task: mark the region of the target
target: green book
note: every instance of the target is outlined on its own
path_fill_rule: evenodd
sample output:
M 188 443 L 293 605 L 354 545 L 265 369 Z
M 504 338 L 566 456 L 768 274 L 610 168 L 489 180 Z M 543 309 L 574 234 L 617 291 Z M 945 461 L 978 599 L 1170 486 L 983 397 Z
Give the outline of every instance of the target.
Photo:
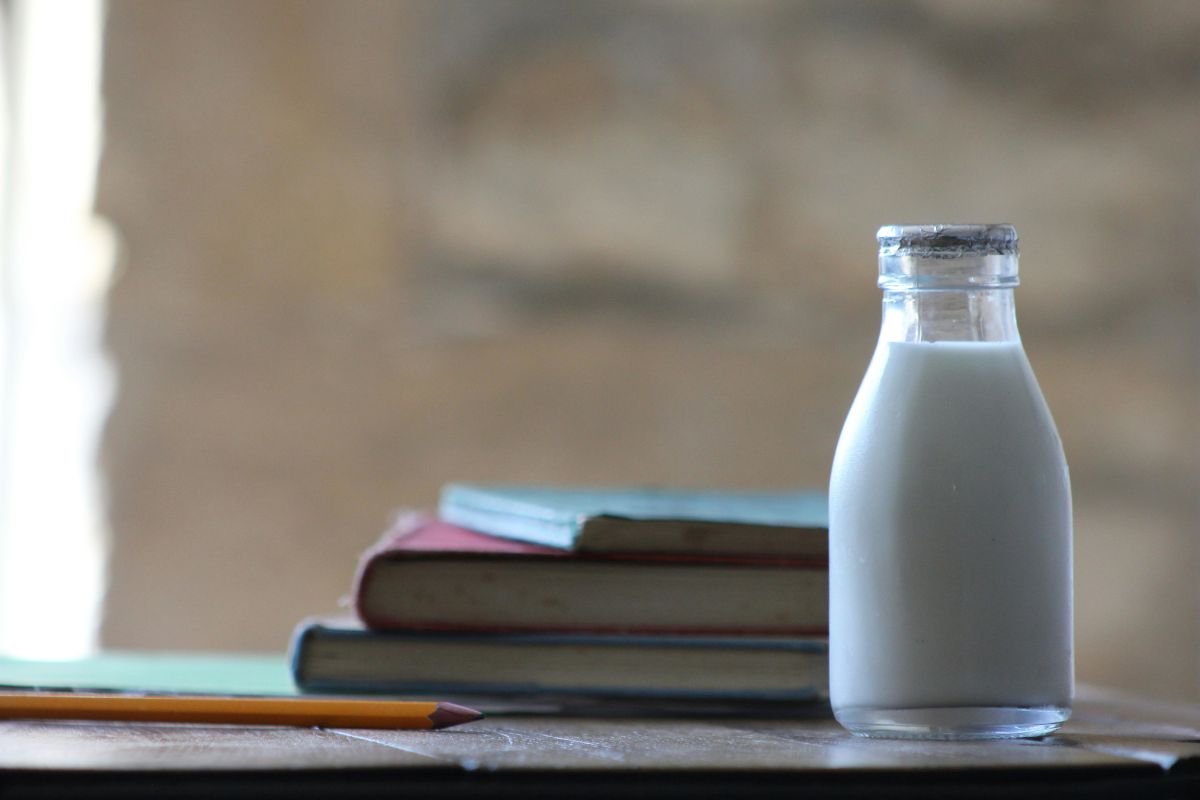
M 444 521 L 482 533 L 561 549 L 587 552 L 658 553 L 702 555 L 743 555 L 823 558 L 827 556 L 828 501 L 824 492 L 771 492 L 703 491 L 643 488 L 564 488 L 449 484 L 442 489 L 439 514 Z

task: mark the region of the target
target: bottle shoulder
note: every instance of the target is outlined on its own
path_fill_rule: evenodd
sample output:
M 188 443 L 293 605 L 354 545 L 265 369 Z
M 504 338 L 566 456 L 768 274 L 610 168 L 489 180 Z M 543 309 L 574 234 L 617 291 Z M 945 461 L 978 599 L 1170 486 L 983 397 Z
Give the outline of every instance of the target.
M 1050 413 L 1021 343 L 961 342 L 933 343 L 882 342 L 875 352 L 850 409 L 838 443 L 834 467 L 845 460 L 916 458 L 920 453 L 930 453 L 946 462 L 969 461 L 980 453 L 1001 453 L 1012 460 L 1022 455 L 1061 458 L 1061 443 Z

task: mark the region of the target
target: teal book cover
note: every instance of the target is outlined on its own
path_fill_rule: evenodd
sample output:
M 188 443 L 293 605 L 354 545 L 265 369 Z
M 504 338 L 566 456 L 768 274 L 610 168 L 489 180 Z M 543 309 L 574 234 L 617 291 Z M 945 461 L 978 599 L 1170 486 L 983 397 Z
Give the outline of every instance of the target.
M 747 535 L 751 529 L 778 529 L 769 534 L 780 540 L 782 532 L 823 532 L 827 529 L 828 507 L 825 492 L 711 491 L 653 488 L 567 488 L 450 483 L 443 489 L 438 513 L 445 521 L 484 533 L 566 549 L 612 549 L 605 539 L 626 532 L 648 537 L 675 553 L 692 545 L 705 549 L 707 532 L 725 528 L 738 537 Z M 585 542 L 590 527 L 596 529 L 596 542 Z M 678 541 L 671 545 L 672 531 Z

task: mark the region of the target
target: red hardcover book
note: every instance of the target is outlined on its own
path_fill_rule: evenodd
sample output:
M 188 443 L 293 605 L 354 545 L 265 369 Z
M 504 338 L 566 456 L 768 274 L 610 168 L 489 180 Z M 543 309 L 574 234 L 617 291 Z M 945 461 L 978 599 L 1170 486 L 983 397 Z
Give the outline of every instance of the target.
M 420 515 L 405 515 L 361 560 L 354 584 L 353 603 L 360 620 L 370 629 L 520 632 L 570 632 L 654 634 L 823 636 L 827 631 L 828 565 L 821 559 L 740 556 L 579 553 L 493 537 Z

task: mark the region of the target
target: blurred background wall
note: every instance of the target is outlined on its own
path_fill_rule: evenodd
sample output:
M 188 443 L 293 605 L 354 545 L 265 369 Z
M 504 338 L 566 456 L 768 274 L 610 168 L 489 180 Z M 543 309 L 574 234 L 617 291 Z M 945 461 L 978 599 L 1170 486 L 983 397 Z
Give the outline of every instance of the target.
M 120 383 L 103 450 L 113 535 L 103 643 L 111 647 L 281 649 L 297 619 L 336 608 L 357 558 L 399 506 L 431 506 L 444 480 L 752 487 L 825 487 L 835 440 L 879 330 L 873 231 L 887 222 L 1008 221 L 1018 225 L 1024 254 L 1018 304 L 1025 345 L 1063 435 L 1075 489 L 1078 677 L 1169 698 L 1200 698 L 1198 490 L 1200 131 L 1200 5 L 1186 2 L 423 2 L 279 2 L 111 0 L 105 42 L 106 139 L 97 202 L 123 241 L 107 332 Z

